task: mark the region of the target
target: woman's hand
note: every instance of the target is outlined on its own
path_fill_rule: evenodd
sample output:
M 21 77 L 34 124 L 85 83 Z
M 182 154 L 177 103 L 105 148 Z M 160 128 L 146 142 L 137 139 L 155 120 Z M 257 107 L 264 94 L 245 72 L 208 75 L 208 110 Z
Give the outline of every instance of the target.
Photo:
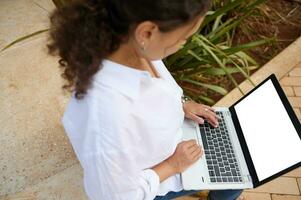
M 179 173 L 184 171 L 191 165 L 197 161 L 203 154 L 203 149 L 197 143 L 195 139 L 190 139 L 192 140 L 184 141 L 180 142 L 177 146 L 175 152 L 170 157 L 166 159 L 166 161 L 172 168 L 175 173 Z
M 204 123 L 204 119 L 207 119 L 210 124 L 214 127 L 217 127 L 218 125 L 218 118 L 219 118 L 215 112 L 214 109 L 209 106 L 195 102 L 196 101 L 188 100 L 190 101 L 186 101 L 183 106 L 183 109 L 185 113 L 185 117 L 191 119 L 196 122 L 202 124 Z

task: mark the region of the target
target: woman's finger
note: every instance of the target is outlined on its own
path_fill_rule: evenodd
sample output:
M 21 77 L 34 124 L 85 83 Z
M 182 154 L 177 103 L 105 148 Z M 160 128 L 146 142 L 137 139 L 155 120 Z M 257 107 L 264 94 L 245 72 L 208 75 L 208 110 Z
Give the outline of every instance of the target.
M 211 120 L 210 118 L 208 121 L 213 127 L 217 127 L 218 126 L 218 122 L 217 124 L 216 122 Z
M 203 124 L 204 123 L 204 119 L 202 117 L 198 116 L 193 113 L 189 111 L 187 113 L 187 117 L 200 124 Z
M 214 114 L 214 116 L 217 120 L 221 118 L 216 114 L 216 113 L 215 109 L 209 106 L 203 104 L 204 107 L 208 109 L 207 113 L 208 112 L 210 112 L 213 116 Z
M 190 153 L 192 154 L 196 152 L 197 151 L 201 150 L 202 148 L 202 147 L 198 145 L 193 148 L 195 149 L 191 149 L 191 152 Z
M 215 121 L 217 121 L 213 116 L 208 115 L 204 116 L 205 118 L 206 120 L 207 118 L 208 123 L 212 125 L 213 127 L 217 127 L 215 126 L 218 125 L 218 122 Z
M 215 111 L 210 109 L 211 107 L 204 105 L 204 108 L 203 108 L 205 112 L 207 112 L 214 116 L 216 118 L 218 118 L 218 116 L 215 112 Z M 209 109 L 206 111 L 205 108 Z
M 206 108 L 207 108 L 212 111 L 215 112 L 215 109 L 207 105 L 203 104 L 202 105 Z
M 190 148 L 194 146 L 195 144 L 196 146 L 196 142 L 197 143 L 195 139 L 192 139 L 187 141 L 183 144 L 184 148 L 190 149 L 188 148 Z
M 203 155 L 203 149 L 198 149 L 191 154 L 194 159 L 195 159 Z
M 213 111 L 209 108 L 211 107 L 202 104 L 198 104 L 195 108 L 194 110 L 195 114 L 202 116 L 205 116 L 203 117 L 207 118 L 211 115 L 215 117 L 216 118 L 217 118 L 217 114 Z
M 198 144 L 196 143 L 187 148 L 188 150 L 192 152 L 196 150 L 195 149 L 199 148 L 198 147 Z
M 218 123 L 218 119 L 215 117 L 216 115 L 211 113 L 211 110 L 210 113 L 208 109 L 208 111 L 204 111 L 201 109 L 200 108 L 196 114 L 201 116 L 208 120 L 208 121 L 211 125 L 215 127 L 215 125 L 219 124 Z
M 206 112 L 213 116 L 214 116 L 214 118 L 218 119 L 218 117 L 216 113 L 210 110 L 206 110 L 208 111 L 204 111 Z

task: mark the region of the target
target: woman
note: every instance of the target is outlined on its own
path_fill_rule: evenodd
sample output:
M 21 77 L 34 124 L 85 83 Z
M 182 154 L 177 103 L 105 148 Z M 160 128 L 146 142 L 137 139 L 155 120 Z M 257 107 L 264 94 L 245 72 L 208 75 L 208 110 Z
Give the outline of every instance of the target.
M 197 145 L 195 140 L 181 141 L 181 126 L 185 116 L 202 124 L 206 118 L 213 126 L 217 126 L 217 116 L 211 107 L 191 101 L 187 101 L 182 105 L 181 98 L 184 92 L 175 81 L 164 65 L 162 59 L 176 52 L 199 27 L 210 6 L 210 0 L 84 0 L 75 1 L 59 10 L 55 10 L 51 16 L 51 27 L 50 38 L 53 42 L 48 45 L 49 53 L 53 55 L 57 52 L 60 57 L 59 63 L 63 71 L 62 75 L 69 83 L 62 88 L 67 89 L 72 88 L 72 95 L 63 117 L 62 122 L 78 159 L 84 171 L 84 188 L 89 199 L 98 200 L 117 200 L 121 199 L 130 200 L 171 199 L 193 193 L 198 191 L 184 191 L 181 182 L 180 173 L 201 158 L 203 152 L 201 147 Z M 210 191 L 210 199 L 232 200 L 238 197 L 243 190 Z

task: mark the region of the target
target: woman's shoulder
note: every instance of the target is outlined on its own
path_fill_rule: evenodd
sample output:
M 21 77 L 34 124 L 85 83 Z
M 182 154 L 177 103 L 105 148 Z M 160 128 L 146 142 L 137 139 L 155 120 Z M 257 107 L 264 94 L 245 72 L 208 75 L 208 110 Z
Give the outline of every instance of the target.
M 126 112 L 126 106 L 128 100 L 121 95 L 116 91 L 105 88 L 99 89 L 94 88 L 88 90 L 83 99 L 79 99 L 75 98 L 74 93 L 72 95 L 66 107 L 64 115 L 71 121 L 71 118 L 74 124 L 80 123 L 80 118 L 86 118 L 86 123 L 88 119 L 93 119 L 93 117 L 100 117 L 119 111 L 119 113 Z
M 83 133 L 88 130 L 92 131 L 104 127 L 107 129 L 112 126 L 117 126 L 120 120 L 126 118 L 130 111 L 130 103 L 124 96 L 113 90 L 108 89 L 104 89 L 100 90 L 95 88 L 88 91 L 82 100 L 76 99 L 73 95 L 70 99 L 65 109 L 64 115 L 62 120 L 68 121 L 67 123 L 72 126 L 76 129 L 81 129 Z M 84 134 L 82 133 L 75 133 L 78 134 Z
M 84 142 L 90 144 L 84 144 L 92 147 L 98 140 L 98 138 L 102 138 L 100 139 L 109 142 L 115 141 L 117 146 L 119 138 L 125 139 L 126 134 L 122 133 L 124 125 L 128 115 L 129 110 L 122 101 L 126 101 L 117 94 L 111 92 L 107 94 L 102 93 L 102 96 L 100 97 L 96 94 L 90 91 L 81 101 L 73 97 L 72 96 L 65 110 L 64 114 L 62 118 L 62 122 L 66 132 L 71 141 L 76 141 L 80 143 Z M 123 135 L 121 138 L 119 135 Z

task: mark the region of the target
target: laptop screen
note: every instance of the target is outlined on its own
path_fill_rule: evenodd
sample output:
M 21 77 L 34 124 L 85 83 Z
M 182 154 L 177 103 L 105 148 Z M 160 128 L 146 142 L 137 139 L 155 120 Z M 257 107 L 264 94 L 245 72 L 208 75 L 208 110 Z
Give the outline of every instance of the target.
M 261 181 L 300 162 L 301 160 L 301 140 L 283 103 L 271 79 L 268 80 L 240 101 L 235 104 L 234 107 L 241 129 L 251 157 L 259 181 Z

